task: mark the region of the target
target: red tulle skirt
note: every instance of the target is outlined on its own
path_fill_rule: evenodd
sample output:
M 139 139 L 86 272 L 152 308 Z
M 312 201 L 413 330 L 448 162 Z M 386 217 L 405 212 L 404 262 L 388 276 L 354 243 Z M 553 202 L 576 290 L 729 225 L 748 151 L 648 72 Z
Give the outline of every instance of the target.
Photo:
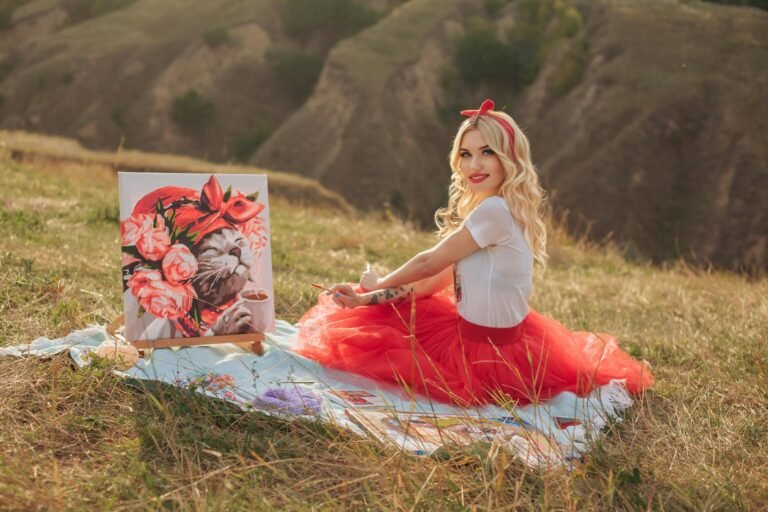
M 409 390 L 439 401 L 467 405 L 516 401 L 525 404 L 546 399 L 562 391 L 570 391 L 582 396 L 613 379 L 624 379 L 629 392 L 638 393 L 652 385 L 653 377 L 647 366 L 621 350 L 612 335 L 586 332 L 571 332 L 558 322 L 532 310 L 520 324 L 511 328 L 489 328 L 470 323 L 458 316 L 452 293 L 444 293 L 398 305 L 387 304 L 345 309 L 336 306 L 328 295 L 322 295 L 318 304 L 301 317 L 297 352 L 325 366 L 359 374 L 385 383 L 399 383 Z

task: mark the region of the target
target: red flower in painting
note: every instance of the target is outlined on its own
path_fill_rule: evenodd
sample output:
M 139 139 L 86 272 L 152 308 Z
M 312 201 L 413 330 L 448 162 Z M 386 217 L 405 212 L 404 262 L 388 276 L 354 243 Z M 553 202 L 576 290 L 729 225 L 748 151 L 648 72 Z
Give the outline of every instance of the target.
M 163 273 L 168 280 L 175 283 L 180 283 L 189 279 L 195 275 L 198 269 L 198 264 L 195 257 L 187 246 L 183 244 L 176 244 L 171 246 L 162 261 L 162 267 Z
M 165 230 L 165 224 L 164 220 L 161 216 L 154 213 L 144 214 L 136 214 L 121 222 L 122 246 L 135 246 L 140 238 L 144 235 L 152 232 L 156 230 Z
M 164 280 L 153 279 L 145 281 L 144 285 L 132 290 L 142 308 L 153 315 L 162 318 L 177 319 L 185 315 L 192 306 L 192 302 L 196 295 L 191 285 L 173 283 Z
M 240 230 L 243 235 L 248 241 L 251 248 L 255 254 L 259 254 L 263 248 L 268 244 L 268 231 L 263 221 L 260 217 L 256 217 L 241 225 Z
M 132 275 L 128 280 L 127 285 L 130 288 L 133 295 L 138 297 L 138 290 L 146 286 L 150 281 L 161 281 L 163 277 L 160 271 L 154 270 L 140 270 Z
M 151 261 L 161 261 L 170 248 L 171 242 L 169 235 L 164 228 L 152 230 L 151 232 L 142 234 L 139 238 L 136 244 L 136 248 L 143 257 Z

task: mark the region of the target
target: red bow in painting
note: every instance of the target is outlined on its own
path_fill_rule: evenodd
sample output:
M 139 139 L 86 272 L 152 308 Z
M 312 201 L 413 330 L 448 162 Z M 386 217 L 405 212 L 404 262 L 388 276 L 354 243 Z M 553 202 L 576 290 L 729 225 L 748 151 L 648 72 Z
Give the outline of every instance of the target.
M 186 228 L 196 244 L 208 234 L 227 227 L 235 227 L 256 217 L 263 210 L 264 205 L 253 201 L 240 192 L 232 193 L 231 188 L 224 192 L 215 176 L 212 176 L 204 186 L 200 198 L 199 207 L 189 208 L 178 208 L 174 222 L 179 228 Z
M 213 174 L 200 193 L 192 189 L 179 187 L 162 187 L 145 196 L 136 205 L 133 212 L 135 214 L 155 212 L 158 204 L 174 212 L 173 223 L 176 229 L 187 232 L 195 245 L 208 234 L 227 227 L 237 227 L 253 219 L 264 209 L 264 205 L 256 202 L 240 192 L 223 191 L 219 182 Z

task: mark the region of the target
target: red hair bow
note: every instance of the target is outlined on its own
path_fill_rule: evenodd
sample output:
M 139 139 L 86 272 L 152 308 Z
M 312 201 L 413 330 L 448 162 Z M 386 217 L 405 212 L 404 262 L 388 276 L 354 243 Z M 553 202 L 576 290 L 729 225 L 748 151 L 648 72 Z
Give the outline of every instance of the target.
M 495 106 L 494 101 L 490 99 L 485 99 L 478 110 L 464 110 L 460 111 L 461 116 L 470 117 L 485 115 L 492 118 L 501 125 L 504 130 L 508 133 L 510 140 L 510 145 L 514 154 L 515 140 L 516 140 L 514 128 L 505 119 L 498 115 L 493 110 Z
M 480 109 L 476 110 L 463 110 L 460 112 L 462 116 L 469 117 L 476 115 L 482 115 L 486 113 L 494 108 L 495 104 L 492 99 L 486 99 L 481 103 Z

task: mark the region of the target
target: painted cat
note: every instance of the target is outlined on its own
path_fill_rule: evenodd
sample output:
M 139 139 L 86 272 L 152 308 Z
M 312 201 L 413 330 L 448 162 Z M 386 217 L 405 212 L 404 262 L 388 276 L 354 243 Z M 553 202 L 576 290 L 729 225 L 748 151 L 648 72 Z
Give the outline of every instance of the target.
M 216 335 L 238 334 L 251 332 L 251 313 L 237 296 L 248 283 L 251 270 L 256 264 L 256 258 L 246 239 L 238 229 L 225 228 L 209 234 L 191 249 L 198 262 L 198 270 L 191 280 L 199 300 L 204 304 L 221 307 L 237 298 L 234 303 L 224 309 L 211 327 L 212 333 Z

